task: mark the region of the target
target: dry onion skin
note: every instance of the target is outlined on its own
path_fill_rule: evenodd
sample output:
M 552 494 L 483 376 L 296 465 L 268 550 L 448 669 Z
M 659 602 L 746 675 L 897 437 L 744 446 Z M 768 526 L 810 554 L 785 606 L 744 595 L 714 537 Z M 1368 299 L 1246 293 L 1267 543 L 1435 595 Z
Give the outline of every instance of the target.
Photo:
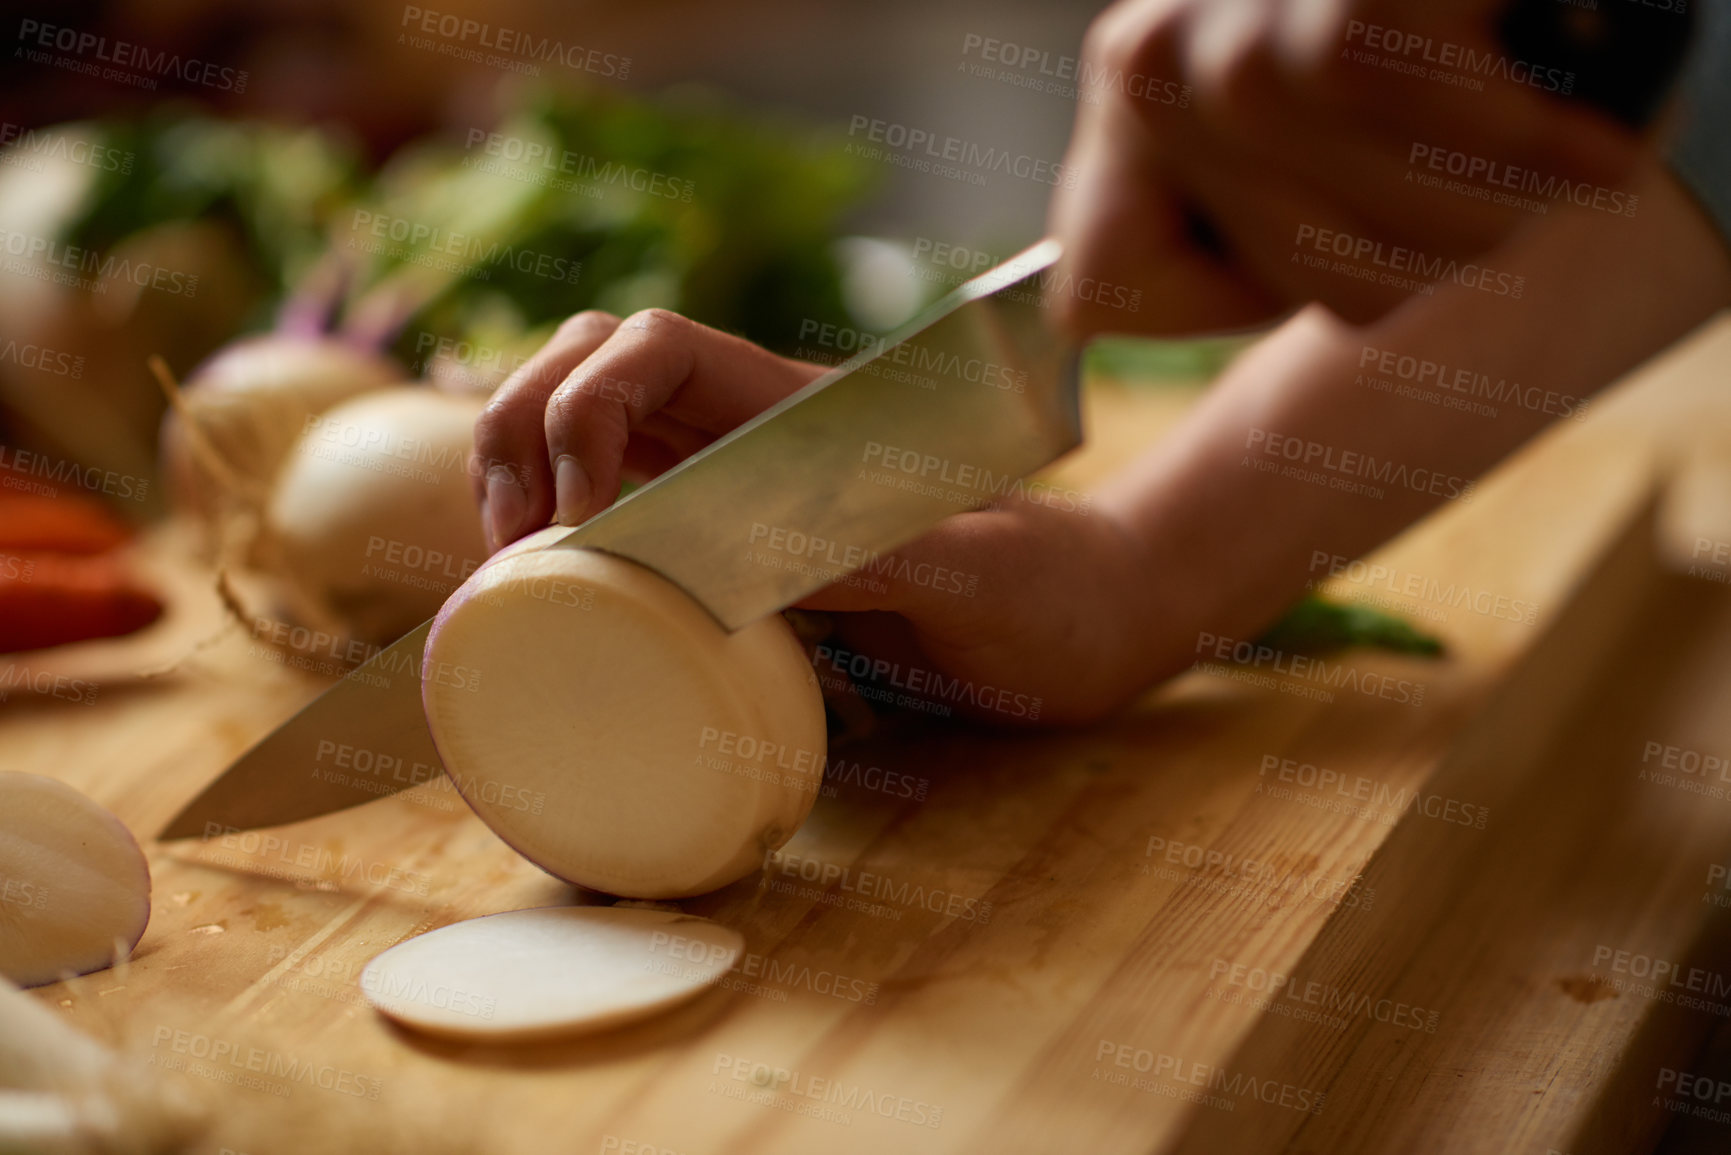
M 21 986 L 34 986 L 106 968 L 129 953 L 143 934 L 150 916 L 150 878 L 147 863 L 134 837 L 114 815 L 61 781 L 30 774 L 0 771 L 0 975 Z
M 385 951 L 370 962 L 361 975 L 362 992 L 377 1009 L 397 1022 L 427 1034 L 500 1042 L 526 1042 L 612 1028 L 668 1010 L 695 997 L 730 971 L 744 947 L 740 933 L 708 920 L 682 914 L 638 908 L 583 906 L 525 909 L 471 919 L 428 932 Z
M 162 464 L 177 504 L 203 517 L 213 517 L 223 510 L 230 482 L 219 474 L 223 469 L 240 481 L 246 492 L 229 495 L 245 504 L 264 495 L 309 419 L 352 397 L 402 381 L 402 370 L 386 358 L 332 339 L 271 335 L 233 342 L 208 360 L 183 384 L 179 407 L 165 416 L 161 439 Z M 188 418 L 196 423 L 204 445 L 184 427 Z M 221 460 L 216 465 L 209 461 L 210 450 Z
M 352 638 L 383 645 L 429 618 L 486 556 L 479 511 L 467 473 L 474 423 L 487 398 L 480 395 L 456 395 L 420 385 L 375 391 L 337 406 L 310 422 L 277 479 L 266 519 L 269 568 L 290 581 L 306 617 L 340 625 Z
M 423 699 L 431 732 L 448 773 L 471 807 L 506 843 L 551 874 L 583 887 L 632 898 L 677 898 L 711 891 L 751 873 L 795 832 L 809 812 L 823 771 L 827 735 L 821 695 L 797 638 L 782 616 L 773 614 L 730 634 L 677 586 L 636 563 L 590 550 L 542 547 L 570 531 L 555 525 L 500 553 L 454 593 L 433 623 L 423 669 Z

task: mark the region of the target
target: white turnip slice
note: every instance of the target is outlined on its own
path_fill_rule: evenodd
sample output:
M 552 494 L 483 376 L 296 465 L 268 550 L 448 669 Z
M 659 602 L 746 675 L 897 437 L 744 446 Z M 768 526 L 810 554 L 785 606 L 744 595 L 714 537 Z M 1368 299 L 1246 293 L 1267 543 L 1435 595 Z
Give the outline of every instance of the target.
M 113 814 L 62 782 L 31 774 L 0 771 L 0 975 L 26 987 L 101 969 L 126 956 L 142 936 L 149 917 L 150 880 L 147 862 L 130 832 Z
M 744 946 L 741 934 L 696 916 L 638 908 L 581 906 L 517 910 L 463 921 L 417 936 L 382 953 L 370 962 L 361 975 L 362 992 L 378 1010 L 406 1026 L 435 1035 L 511 1043 L 609 1029 L 657 1013 L 693 998 L 730 971 Z
M 648 899 L 683 897 L 719 888 L 760 868 L 766 855 L 786 842 L 809 813 L 822 772 L 827 734 L 821 696 L 803 650 L 782 616 L 773 614 L 730 634 L 676 585 L 631 561 L 588 550 L 542 547 L 569 531 L 553 526 L 498 554 L 450 598 L 432 625 L 423 668 L 423 698 L 432 735 L 456 788 L 493 831 L 532 862 L 565 881 L 617 895 Z

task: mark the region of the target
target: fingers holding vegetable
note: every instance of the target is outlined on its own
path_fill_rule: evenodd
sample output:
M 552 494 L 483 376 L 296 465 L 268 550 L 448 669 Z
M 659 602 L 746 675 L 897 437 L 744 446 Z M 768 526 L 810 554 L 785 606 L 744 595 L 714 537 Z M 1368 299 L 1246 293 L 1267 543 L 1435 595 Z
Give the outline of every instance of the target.
M 610 504 L 618 496 L 620 477 L 634 439 L 660 445 L 662 461 L 672 464 L 809 383 L 823 369 L 777 356 L 740 338 L 704 326 L 667 310 L 653 309 L 632 315 L 554 393 L 547 405 L 545 427 L 547 450 L 558 480 L 557 516 L 561 523 L 574 526 Z
M 619 321 L 604 313 L 581 313 L 564 324 L 552 342 L 500 389 L 477 424 L 474 474 L 493 550 L 557 518 L 562 524 L 577 525 L 616 500 L 622 478 L 645 479 L 661 472 L 816 378 L 824 368 L 780 357 L 746 341 L 658 308 Z
M 586 310 L 566 319 L 545 346 L 498 388 L 476 424 L 474 449 L 469 471 L 489 549 L 494 551 L 550 520 L 554 508 L 553 485 L 542 433 L 544 411 L 549 397 L 578 365 L 586 359 L 620 326 L 620 318 L 600 310 Z

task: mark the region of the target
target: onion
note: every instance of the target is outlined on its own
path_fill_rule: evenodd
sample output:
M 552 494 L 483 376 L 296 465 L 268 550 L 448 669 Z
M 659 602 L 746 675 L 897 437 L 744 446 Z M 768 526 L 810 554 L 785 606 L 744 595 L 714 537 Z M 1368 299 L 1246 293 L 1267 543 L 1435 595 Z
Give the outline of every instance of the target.
M 126 956 L 142 935 L 149 918 L 150 877 L 146 861 L 131 833 L 114 815 L 62 782 L 31 774 L 0 771 L 0 976 L 27 987 L 101 969 Z
M 453 783 L 484 822 L 529 860 L 572 884 L 639 899 L 701 894 L 747 875 L 791 836 L 809 812 L 821 776 L 826 738 L 822 699 L 800 645 L 784 619 L 774 614 L 730 634 L 677 586 L 633 562 L 592 551 L 541 547 L 569 531 L 555 525 L 501 552 L 454 593 L 433 623 L 423 669 L 423 698 L 431 732 Z
M 745 945 L 741 934 L 708 920 L 682 914 L 634 908 L 585 906 L 518 910 L 472 919 L 431 931 L 385 951 L 370 962 L 361 975 L 362 991 L 377 1009 L 401 1023 L 430 1034 L 515 1042 L 610 1028 L 660 1012 L 694 997 L 728 973 Z
M 478 510 L 467 473 L 474 423 L 487 398 L 408 386 L 378 391 L 338 405 L 310 423 L 281 471 L 266 514 L 269 568 L 288 579 L 310 616 L 339 622 L 354 637 L 377 645 L 389 641 L 430 617 L 487 555 Z
M 241 483 L 244 493 L 230 495 L 245 504 L 257 505 L 310 418 L 351 397 L 401 381 L 404 373 L 388 360 L 340 341 L 273 334 L 232 343 L 202 365 L 184 385 L 177 405 L 164 419 L 161 440 L 162 463 L 177 504 L 203 517 L 214 517 L 225 507 L 221 497 L 230 490 L 229 474 Z M 188 420 L 196 423 L 198 436 L 184 428 Z

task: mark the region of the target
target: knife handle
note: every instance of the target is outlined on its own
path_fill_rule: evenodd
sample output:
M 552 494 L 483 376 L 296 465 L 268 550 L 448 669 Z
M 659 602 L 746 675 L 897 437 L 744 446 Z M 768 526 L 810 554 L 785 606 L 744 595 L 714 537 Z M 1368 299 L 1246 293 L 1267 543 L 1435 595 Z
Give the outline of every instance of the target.
M 1503 14 L 1499 29 L 1502 45 L 1511 56 L 1536 68 L 1557 70 L 1573 78 L 1565 97 L 1589 104 L 1634 130 L 1646 127 L 1660 108 L 1686 54 L 1693 25 L 1693 0 L 1514 0 Z

